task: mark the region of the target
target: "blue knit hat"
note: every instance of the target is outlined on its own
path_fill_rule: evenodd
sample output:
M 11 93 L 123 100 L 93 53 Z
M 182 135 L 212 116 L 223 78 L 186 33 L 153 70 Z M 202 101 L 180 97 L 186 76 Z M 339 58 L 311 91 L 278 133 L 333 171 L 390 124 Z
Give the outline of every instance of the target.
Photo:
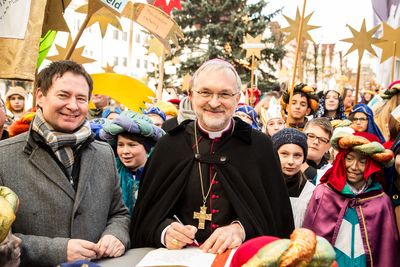
M 278 150 L 282 145 L 289 144 L 295 144 L 299 146 L 303 149 L 304 157 L 303 162 L 306 160 L 308 152 L 307 136 L 302 132 L 296 129 L 292 128 L 284 128 L 272 136 L 272 141 L 275 149 Z

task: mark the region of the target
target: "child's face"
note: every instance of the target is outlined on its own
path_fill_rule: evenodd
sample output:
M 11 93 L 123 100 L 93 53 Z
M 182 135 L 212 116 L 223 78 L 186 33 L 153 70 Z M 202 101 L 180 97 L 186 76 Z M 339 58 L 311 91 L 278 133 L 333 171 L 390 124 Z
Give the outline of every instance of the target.
M 368 118 L 366 114 L 362 112 L 356 112 L 352 120 L 352 128 L 358 132 L 365 132 L 368 128 Z
M 347 182 L 354 187 L 359 190 L 364 186 L 366 182 L 363 176 L 364 174 L 365 167 L 366 163 L 366 156 L 364 156 L 356 152 L 353 151 L 348 153 L 345 157 L 345 163 L 347 179 Z
M 278 150 L 278 154 L 280 159 L 282 171 L 285 175 L 290 177 L 296 174 L 300 171 L 304 158 L 304 154 L 303 149 L 299 146 L 295 144 L 283 144 Z
M 325 153 L 326 153 L 330 150 L 331 145 L 329 141 L 330 139 L 329 135 L 325 130 L 320 127 L 316 125 L 310 124 L 305 130 L 304 128 L 304 132 L 307 136 L 308 152 L 307 159 L 319 163 L 323 157 Z
M 280 118 L 275 118 L 277 119 L 270 119 L 267 124 L 266 127 L 267 133 L 271 136 L 272 136 L 276 133 L 281 130 L 285 127 L 285 122 L 284 120 Z

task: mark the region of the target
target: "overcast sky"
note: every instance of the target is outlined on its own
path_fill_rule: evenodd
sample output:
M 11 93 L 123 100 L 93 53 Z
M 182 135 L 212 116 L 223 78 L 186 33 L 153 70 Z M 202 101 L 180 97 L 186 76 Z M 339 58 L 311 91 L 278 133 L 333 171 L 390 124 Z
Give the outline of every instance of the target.
M 346 24 L 350 25 L 358 31 L 364 18 L 366 19 L 368 31 L 372 27 L 373 21 L 373 14 L 372 5 L 370 0 L 308 0 L 306 6 L 306 15 L 314 11 L 314 13 L 309 24 L 314 25 L 321 26 L 321 28 L 310 31 L 311 35 L 317 43 L 335 43 L 342 39 L 347 38 L 352 36 Z M 304 0 L 269 0 L 267 11 L 271 12 L 273 10 L 283 7 L 283 14 L 294 19 L 296 12 L 296 8 L 299 7 L 301 13 Z M 283 16 L 279 16 L 277 19 L 281 24 L 283 28 L 288 25 Z M 341 48 L 341 50 L 348 47 L 347 43 L 339 42 L 337 44 L 337 48 Z

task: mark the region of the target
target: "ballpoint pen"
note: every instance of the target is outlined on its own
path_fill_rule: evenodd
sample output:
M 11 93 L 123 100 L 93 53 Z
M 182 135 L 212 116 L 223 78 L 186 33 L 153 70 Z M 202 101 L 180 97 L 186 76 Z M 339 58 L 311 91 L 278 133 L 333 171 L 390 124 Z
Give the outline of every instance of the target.
M 184 225 L 182 221 L 175 215 L 173 215 L 173 217 L 176 221 L 182 225 Z M 199 244 L 197 240 L 195 239 L 193 239 L 193 241 L 198 247 L 199 245 Z

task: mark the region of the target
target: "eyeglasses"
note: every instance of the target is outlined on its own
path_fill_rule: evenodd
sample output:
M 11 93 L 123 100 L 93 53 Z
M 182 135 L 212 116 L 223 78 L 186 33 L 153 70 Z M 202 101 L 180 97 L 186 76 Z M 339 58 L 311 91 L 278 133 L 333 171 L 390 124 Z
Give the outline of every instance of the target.
M 204 91 L 198 90 L 200 91 L 192 90 L 195 92 L 199 94 L 202 98 L 207 99 L 209 100 L 213 98 L 214 95 L 217 95 L 217 99 L 222 99 L 226 100 L 230 99 L 239 93 L 240 92 L 234 93 L 229 93 L 225 92 L 221 93 L 213 93 L 208 91 Z
M 352 118 L 351 121 L 354 122 L 359 122 L 357 121 L 363 122 L 368 121 L 368 118 Z
M 307 137 L 312 141 L 315 141 L 317 138 L 320 143 L 328 144 L 330 140 L 327 138 L 323 137 L 319 137 L 312 133 L 306 133 Z

